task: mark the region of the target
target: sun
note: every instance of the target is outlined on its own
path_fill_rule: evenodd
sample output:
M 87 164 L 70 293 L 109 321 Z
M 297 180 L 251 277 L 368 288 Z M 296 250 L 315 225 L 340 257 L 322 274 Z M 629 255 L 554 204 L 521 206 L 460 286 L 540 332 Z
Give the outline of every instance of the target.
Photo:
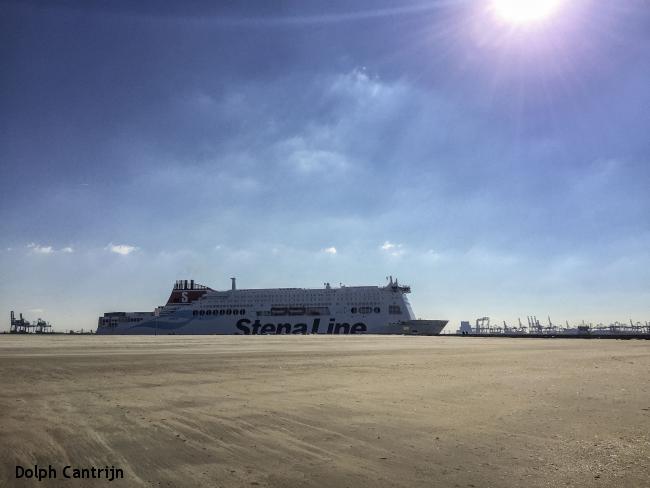
M 563 0 L 492 0 L 491 8 L 499 18 L 513 24 L 523 24 L 543 21 L 556 12 L 559 8 Z

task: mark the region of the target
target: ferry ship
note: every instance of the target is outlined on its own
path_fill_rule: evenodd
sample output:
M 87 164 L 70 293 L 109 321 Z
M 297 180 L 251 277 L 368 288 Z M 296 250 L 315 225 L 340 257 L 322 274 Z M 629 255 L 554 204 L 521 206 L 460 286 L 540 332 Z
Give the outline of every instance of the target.
M 386 286 L 347 286 L 333 287 L 327 282 L 323 288 L 238 289 L 233 277 L 230 290 L 218 291 L 190 280 L 177 280 L 166 303 L 151 312 L 108 312 L 99 318 L 96 334 L 245 334 L 395 334 L 438 335 L 448 322 L 447 320 L 416 320 L 407 297 L 411 287 L 401 285 L 391 277 Z

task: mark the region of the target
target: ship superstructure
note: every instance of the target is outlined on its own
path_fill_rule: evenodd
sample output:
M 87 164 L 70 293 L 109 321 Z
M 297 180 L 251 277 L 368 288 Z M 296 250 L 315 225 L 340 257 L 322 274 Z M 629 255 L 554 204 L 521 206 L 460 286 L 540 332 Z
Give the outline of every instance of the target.
M 196 283 L 192 280 L 180 280 L 176 282 L 166 304 L 150 312 L 110 312 L 99 318 L 97 334 L 357 334 L 362 333 L 385 334 L 411 334 L 438 335 L 446 324 L 447 320 L 416 320 L 407 296 L 411 289 L 390 278 L 386 286 L 347 286 L 333 287 L 327 282 L 320 288 L 237 289 L 235 278 L 231 278 L 231 290 L 219 291 Z

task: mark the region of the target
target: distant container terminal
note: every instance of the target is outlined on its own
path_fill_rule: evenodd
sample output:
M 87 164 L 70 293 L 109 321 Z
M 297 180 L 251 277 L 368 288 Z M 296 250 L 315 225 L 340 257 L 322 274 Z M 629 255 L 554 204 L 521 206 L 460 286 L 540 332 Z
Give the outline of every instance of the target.
M 536 316 L 527 316 L 527 326 L 518 318 L 518 325 L 508 325 L 505 320 L 500 325 L 490 324 L 490 317 L 481 317 L 476 319 L 474 327 L 467 321 L 461 321 L 460 328 L 454 333 L 448 335 L 470 336 L 477 337 L 504 337 L 527 338 L 592 338 L 615 339 L 650 339 L 650 325 L 649 321 L 641 322 L 634 322 L 631 318 L 629 323 L 615 322 L 608 325 L 587 323 L 583 322 L 575 327 L 571 327 L 567 321 L 562 325 L 554 324 L 549 315 L 547 324 L 540 323 Z
M 52 325 L 39 317 L 36 322 L 31 322 L 23 318 L 23 314 L 19 313 L 19 318 L 16 318 L 14 311 L 10 311 L 10 333 L 25 334 L 31 333 L 40 334 L 46 334 L 53 333 Z

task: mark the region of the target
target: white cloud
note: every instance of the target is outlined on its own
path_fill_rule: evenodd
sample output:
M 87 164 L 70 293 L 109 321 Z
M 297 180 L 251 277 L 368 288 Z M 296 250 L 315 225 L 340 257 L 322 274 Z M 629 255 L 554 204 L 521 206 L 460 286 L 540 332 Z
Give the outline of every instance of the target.
M 351 72 L 340 75 L 335 79 L 331 86 L 331 91 L 338 94 L 342 93 L 353 96 L 358 99 L 369 98 L 373 98 L 381 95 L 385 95 L 387 91 L 387 85 L 383 84 L 377 79 L 371 79 L 364 68 L 351 70 Z
M 336 152 L 325 150 L 314 149 L 312 150 L 297 150 L 292 153 L 289 158 L 289 163 L 293 165 L 300 171 L 307 173 L 319 171 L 336 170 L 344 170 L 348 165 L 346 158 L 341 154 Z
M 54 250 L 51 246 L 42 246 L 38 244 L 32 242 L 27 245 L 27 247 L 31 249 L 32 252 L 39 254 L 51 254 L 55 251 Z
M 337 250 L 334 246 L 323 249 L 323 252 L 334 255 L 337 254 Z
M 393 243 L 389 241 L 385 241 L 380 248 L 384 251 L 395 257 L 403 255 L 405 252 L 403 245 L 398 243 Z
M 276 148 L 279 158 L 292 168 L 301 173 L 312 173 L 317 172 L 324 173 L 333 171 L 338 172 L 345 171 L 352 165 L 345 155 L 340 152 L 331 149 L 333 142 L 328 130 L 319 130 L 312 128 L 303 136 L 297 136 L 291 137 L 277 144 Z M 328 147 L 323 150 L 322 146 Z
M 74 249 L 71 247 L 66 247 L 56 250 L 51 246 L 45 246 L 32 242 L 28 244 L 27 243 L 27 247 L 32 253 L 37 254 L 48 255 L 56 253 L 73 253 Z M 7 248 L 7 251 L 13 250 L 11 248 Z
M 352 129 L 351 134 L 359 133 L 360 126 L 368 124 L 375 127 L 378 121 L 393 120 L 407 109 L 420 109 L 415 104 L 418 94 L 416 90 L 410 85 L 400 81 L 384 81 L 375 76 L 369 76 L 365 70 L 356 69 L 350 72 L 340 75 L 333 79 L 329 87 L 329 94 L 342 103 L 345 115 L 345 120 L 357 124 L 356 128 L 345 124 L 337 126 L 339 130 L 344 130 Z M 409 113 L 412 118 L 413 113 Z
M 106 249 L 114 253 L 122 255 L 128 255 L 138 250 L 138 248 L 130 245 L 122 244 L 115 245 L 111 243 L 107 247 Z

